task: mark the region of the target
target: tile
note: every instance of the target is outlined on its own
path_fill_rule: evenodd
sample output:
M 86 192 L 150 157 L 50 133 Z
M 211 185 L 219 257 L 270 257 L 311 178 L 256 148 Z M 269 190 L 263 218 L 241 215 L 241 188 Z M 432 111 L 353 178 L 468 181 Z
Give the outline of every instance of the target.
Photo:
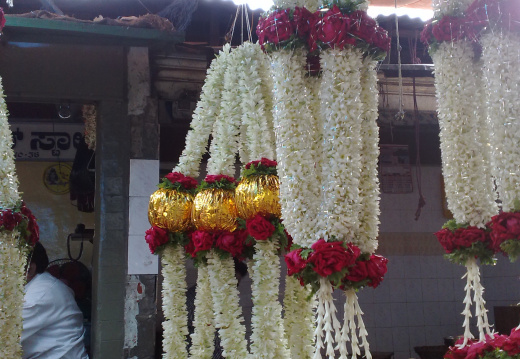
M 390 290 L 390 294 L 388 300 L 392 303 L 402 303 L 406 302 L 406 284 L 404 280 L 400 279 L 396 279 L 392 284 Z
M 421 346 L 425 346 L 426 342 L 426 338 L 425 333 L 424 326 L 420 326 L 422 327 L 411 328 L 409 333 L 410 335 L 410 346 L 413 347 Z
M 407 308 L 407 304 L 403 302 L 404 303 L 392 303 L 390 304 L 390 308 L 392 315 L 392 325 L 394 328 L 399 327 L 403 330 L 408 326 L 407 315 L 406 317 Z
M 405 278 L 405 270 L 406 270 L 404 261 L 402 260 L 403 256 L 389 256 L 387 257 L 388 261 L 387 268 L 388 266 L 388 271 L 385 276 L 385 280 L 388 279 L 401 279 Z
M 423 256 L 421 262 L 420 266 L 421 270 L 421 277 L 424 278 L 438 278 L 438 268 L 442 266 L 443 263 L 440 263 L 439 258 L 438 256 Z
M 157 184 L 159 183 L 159 160 L 130 159 L 130 177 L 129 196 L 145 196 L 149 197 L 157 188 Z
M 151 254 L 148 246 L 145 240 L 144 241 L 144 236 L 130 235 L 128 241 L 128 274 L 158 274 L 159 263 L 158 256 Z
M 457 299 L 455 293 L 455 280 L 451 278 L 444 278 L 438 280 L 438 297 L 439 301 L 453 301 Z
M 411 327 L 423 326 L 425 324 L 424 321 L 424 305 L 421 301 L 420 303 L 407 303 L 407 310 L 406 314 L 408 322 L 408 325 Z
M 373 302 L 376 303 L 386 303 L 388 299 L 391 288 L 389 284 L 384 281 L 378 286 L 378 287 L 373 290 L 374 292 L 374 298 Z M 367 288 L 366 290 L 370 289 L 371 288 Z
M 393 345 L 392 328 L 375 328 L 373 338 L 375 343 L 373 351 L 393 351 Z M 369 336 L 370 343 L 372 340 Z
M 380 303 L 382 304 L 376 304 L 374 307 L 375 324 L 377 328 L 388 327 L 392 327 L 392 313 L 390 304 L 384 303 Z
M 421 281 L 422 280 L 413 278 L 414 279 L 407 279 L 405 280 L 406 290 L 406 301 L 409 303 L 420 302 L 423 300 L 422 291 Z
M 424 319 L 425 325 L 440 325 L 442 316 L 441 315 L 441 311 L 439 302 L 434 301 L 432 302 L 424 302 L 424 307 L 423 311 L 424 315 Z
M 423 299 L 429 301 L 438 301 L 440 300 L 439 289 L 439 280 L 435 278 L 423 278 L 421 282 L 422 291 Z
M 151 227 L 148 221 L 148 209 L 149 197 L 129 197 L 129 235 L 140 235 L 144 236 L 146 230 L 147 230 Z
M 404 273 L 405 278 L 421 278 L 421 265 L 422 257 L 420 256 L 413 256 L 409 255 L 411 256 L 404 256 L 402 257 L 404 268 L 405 268 Z
M 396 352 L 405 352 L 409 350 L 410 346 L 410 338 L 407 330 L 404 330 L 404 328 L 393 328 L 392 330 L 393 346 L 393 351 Z
M 363 309 L 366 304 L 369 304 L 374 303 L 374 295 L 376 292 L 374 289 L 370 288 L 365 288 L 357 293 L 358 297 L 358 301 Z

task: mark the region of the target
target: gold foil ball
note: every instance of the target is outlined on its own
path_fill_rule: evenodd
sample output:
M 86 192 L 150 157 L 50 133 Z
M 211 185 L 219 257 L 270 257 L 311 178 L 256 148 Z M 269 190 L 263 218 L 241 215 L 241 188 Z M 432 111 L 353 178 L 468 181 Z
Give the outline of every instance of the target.
M 192 222 L 198 230 L 213 231 L 219 230 L 233 232 L 237 226 L 237 213 L 233 190 L 217 189 L 211 188 L 203 190 L 196 195 L 194 200 L 192 212 Z
M 150 197 L 148 212 L 148 218 L 151 225 L 166 229 L 172 232 L 188 231 L 191 227 L 191 215 L 194 197 L 192 194 L 183 192 L 173 189 L 167 189 L 161 188 L 154 192 Z
M 273 215 L 279 218 L 281 215 L 281 208 L 279 200 L 279 192 L 280 184 L 278 176 L 274 175 L 259 175 L 242 179 L 235 192 L 235 199 L 239 217 L 245 219 L 249 219 L 258 214 L 265 216 L 269 215 Z

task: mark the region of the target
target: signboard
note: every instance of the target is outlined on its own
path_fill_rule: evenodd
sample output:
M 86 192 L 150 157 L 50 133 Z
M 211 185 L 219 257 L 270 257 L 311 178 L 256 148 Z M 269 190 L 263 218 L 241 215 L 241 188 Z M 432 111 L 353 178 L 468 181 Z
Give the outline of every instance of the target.
M 13 136 L 13 149 L 16 160 L 29 161 L 73 161 L 75 156 L 77 147 L 83 135 L 84 127 L 84 123 L 50 122 L 17 122 L 11 123 L 11 129 Z

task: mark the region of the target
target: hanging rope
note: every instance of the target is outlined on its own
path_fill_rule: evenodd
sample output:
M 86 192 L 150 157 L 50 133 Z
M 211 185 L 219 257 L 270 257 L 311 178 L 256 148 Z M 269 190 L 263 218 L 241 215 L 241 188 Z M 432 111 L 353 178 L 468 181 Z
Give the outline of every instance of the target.
M 422 172 L 420 156 L 420 127 L 419 112 L 417 103 L 416 88 L 416 80 L 413 76 L 413 92 L 414 112 L 413 112 L 415 131 L 416 153 L 416 161 L 415 163 L 417 183 L 417 187 L 419 191 L 419 197 L 418 206 L 415 214 L 415 218 L 416 222 L 419 218 L 422 210 L 426 203 L 422 191 Z
M 396 33 L 397 43 L 398 69 L 399 87 L 399 110 L 395 117 L 398 120 L 404 120 L 403 99 L 403 85 L 402 74 L 401 51 L 400 41 L 399 28 L 399 24 L 397 12 L 396 11 L 395 18 Z M 397 0 L 395 0 L 395 8 L 397 11 Z

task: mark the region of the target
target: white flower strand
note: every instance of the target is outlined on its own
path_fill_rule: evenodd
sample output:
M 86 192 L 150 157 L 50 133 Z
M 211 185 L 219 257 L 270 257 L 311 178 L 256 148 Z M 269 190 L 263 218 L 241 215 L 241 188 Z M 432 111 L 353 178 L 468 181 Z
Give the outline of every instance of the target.
M 189 357 L 186 348 L 186 337 L 188 333 L 187 321 L 188 315 L 186 307 L 186 289 L 187 285 L 185 279 L 186 274 L 184 250 L 182 246 L 167 245 L 161 255 L 163 282 L 162 297 L 163 301 L 162 306 L 165 319 L 162 324 L 164 330 L 163 343 L 164 359 L 185 359 Z
M 194 304 L 195 308 L 193 324 L 195 331 L 191 334 L 192 344 L 190 351 L 190 357 L 194 359 L 211 359 L 214 351 L 214 339 L 216 330 L 214 321 L 212 291 L 209 271 L 208 266 L 199 266 L 198 273 L 196 293 Z
M 20 340 L 22 332 L 22 308 L 24 300 L 25 268 L 27 261 L 27 252 L 19 249 L 18 245 L 20 241 L 20 234 L 17 230 L 9 231 L 0 231 L 0 358 L 21 359 L 22 355 L 22 350 Z
M 284 358 L 289 359 L 290 354 L 287 348 L 287 342 L 284 336 L 284 331 L 282 319 L 282 308 L 278 300 L 279 289 L 280 267 L 279 258 L 276 253 L 277 247 L 275 241 L 269 240 L 265 240 L 256 242 L 253 263 L 253 269 L 251 277 L 253 282 L 252 291 L 252 298 L 253 302 L 252 315 L 251 354 L 251 358 L 260 359 Z
M 318 305 L 316 313 L 316 327 L 315 331 L 316 341 L 316 351 L 313 359 L 321 359 L 321 348 L 326 348 L 326 354 L 329 359 L 335 359 L 334 344 L 336 341 L 339 347 L 343 349 L 342 352 L 346 352 L 346 342 L 341 342 L 341 326 L 336 315 L 336 309 L 332 295 L 333 291 L 333 288 L 331 284 L 327 279 L 322 277 L 320 280 L 320 288 L 317 293 Z M 332 336 L 335 332 L 336 336 Z M 324 336 L 324 342 L 322 339 Z
M 446 15 L 461 16 L 467 9 L 474 0 L 432 0 L 432 7 L 434 11 L 434 17 L 439 18 Z
M 359 336 L 361 339 L 361 345 L 364 349 L 365 359 L 371 359 L 372 357 L 368 340 L 368 333 L 365 326 L 364 322 L 362 318 L 363 313 L 360 307 L 357 295 L 354 289 L 349 289 L 345 294 L 349 297 L 353 297 L 354 310 L 357 320 L 359 331 Z
M 197 178 L 199 175 L 200 162 L 203 155 L 206 151 L 208 140 L 213 129 L 213 126 L 220 112 L 220 106 L 224 75 L 227 67 L 227 60 L 231 47 L 227 43 L 217 58 L 213 60 L 208 70 L 204 85 L 190 124 L 191 128 L 186 137 L 185 147 L 177 165 L 173 171 Z
M 355 296 L 350 295 L 353 293 L 347 291 L 345 292 L 346 298 L 344 309 L 344 324 L 342 330 L 342 339 L 347 342 L 350 338 L 351 343 L 352 359 L 356 359 L 361 354 L 359 346 L 359 341 L 357 335 L 356 328 L 357 330 L 355 319 L 356 319 Z
M 276 149 L 280 182 L 280 200 L 284 224 L 296 244 L 309 248 L 317 239 L 316 224 L 319 202 L 319 187 L 315 181 L 317 175 L 315 166 L 316 160 L 316 154 L 313 147 L 308 145 L 314 142 L 317 136 L 313 130 L 313 120 L 308 105 L 309 92 L 305 85 L 303 70 L 306 62 L 306 54 L 301 50 L 289 51 L 285 49 L 271 53 L 274 88 L 274 119 L 276 139 Z
M 476 261 L 474 261 L 471 266 L 473 285 L 475 309 L 475 314 L 477 318 L 477 327 L 479 331 L 479 340 L 483 342 L 486 338 L 486 334 L 491 336 L 494 332 L 491 330 L 487 315 L 487 310 L 485 307 L 485 301 L 483 297 L 484 289 L 480 281 L 480 274 L 479 267 Z
M 223 351 L 223 357 L 230 359 L 242 359 L 248 356 L 245 327 L 243 323 L 242 311 L 239 305 L 239 293 L 237 287 L 238 283 L 235 274 L 233 259 L 230 257 L 221 260 L 213 250 L 208 255 L 208 262 L 214 309 L 214 313 Z
M 207 172 L 210 174 L 222 174 L 230 176 L 235 176 L 235 159 L 238 152 L 239 146 L 241 119 L 241 110 L 240 105 L 241 99 L 239 95 L 238 76 L 236 71 L 239 64 L 237 51 L 232 51 L 228 57 L 226 70 L 224 74 L 220 113 L 219 113 L 213 128 L 211 145 L 210 146 L 210 156 L 207 166 Z
M 291 354 L 291 358 L 305 359 L 309 359 L 313 358 L 315 350 L 314 341 L 314 327 L 313 320 L 314 314 L 313 310 L 315 306 L 315 298 L 309 299 L 310 294 L 310 290 L 308 286 L 302 287 L 297 279 L 291 276 L 286 276 L 285 281 L 284 310 L 284 323 L 285 333 Z
M 476 258 L 469 258 L 466 263 L 467 270 L 465 274 L 462 279 L 466 278 L 465 292 L 466 294 L 463 302 L 466 306 L 461 314 L 464 316 L 463 328 L 464 326 L 464 339 L 461 347 L 467 346 L 468 341 L 474 338 L 473 334 L 471 333 L 470 326 L 470 320 L 472 316 L 471 312 L 472 300 L 471 294 L 473 287 L 473 273 L 472 268 L 476 263 Z
M 377 73 L 376 69 L 377 61 L 367 56 L 363 61 L 363 66 L 361 72 L 361 100 L 363 107 L 361 133 L 362 148 L 361 151 L 361 158 L 363 165 L 361 171 L 361 177 L 359 182 L 360 196 L 361 203 L 359 228 L 356 234 L 356 243 L 363 253 L 374 253 L 378 246 L 379 221 L 380 209 L 379 205 L 380 195 L 378 172 L 379 146 L 379 128 L 377 124 L 378 112 L 378 100 Z
M 239 78 L 240 103 L 242 114 L 241 118 L 246 134 L 245 146 L 251 158 L 246 159 L 242 158 L 241 162 L 246 163 L 252 160 L 257 160 L 263 157 L 271 159 L 274 159 L 275 146 L 274 142 L 271 107 L 266 107 L 265 94 L 262 90 L 262 84 L 266 78 L 262 74 L 266 65 L 262 63 L 267 61 L 267 57 L 262 51 L 260 45 L 247 42 L 234 50 L 237 54 L 239 66 L 238 74 Z
M 442 43 L 432 57 L 435 65 L 435 81 L 440 129 L 441 150 L 446 194 L 448 206 L 457 222 L 482 227 L 498 210 L 495 200 L 489 166 L 485 159 L 486 147 L 482 146 L 482 129 L 484 125 L 482 116 L 479 112 L 482 108 L 479 88 L 480 82 L 480 76 L 473 61 L 474 55 L 471 43 L 464 41 L 458 41 L 454 43 Z
M 492 169 L 501 201 L 502 210 L 508 212 L 513 210 L 515 199 L 520 199 L 520 155 L 518 144 L 520 140 L 520 102 L 517 95 L 520 91 L 520 73 L 518 69 L 520 65 L 520 38 L 517 34 L 499 31 L 494 31 L 483 35 L 480 42 L 483 48 L 482 57 L 483 61 L 486 96 L 487 118 L 490 136 Z
M 348 243 L 352 242 L 358 246 L 356 235 L 359 224 L 359 211 L 360 207 L 359 184 L 362 166 L 361 161 L 361 117 L 362 113 L 360 71 L 362 64 L 361 52 L 353 48 L 347 48 L 343 50 L 333 49 L 322 51 L 320 61 L 322 70 L 321 107 L 324 118 L 323 131 L 323 151 L 322 168 L 323 174 L 322 185 L 323 189 L 321 211 L 323 222 L 318 225 L 320 229 L 325 231 L 324 238 L 327 239 L 333 236 Z
M 8 121 L 8 114 L 2 86 L 2 80 L 0 77 L 0 182 L 0 208 L 5 209 L 14 208 L 21 199 L 20 194 L 18 191 L 18 179 L 16 173 L 12 139 L 12 133 Z

